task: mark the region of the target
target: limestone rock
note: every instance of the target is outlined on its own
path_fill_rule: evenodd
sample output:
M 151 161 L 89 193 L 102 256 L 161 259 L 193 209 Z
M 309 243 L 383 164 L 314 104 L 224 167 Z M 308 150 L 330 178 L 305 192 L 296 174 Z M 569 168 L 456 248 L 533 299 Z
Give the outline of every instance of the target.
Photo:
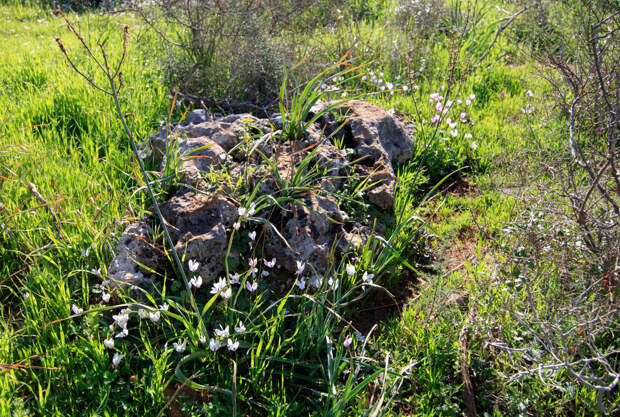
M 124 231 L 116 248 L 117 254 L 112 260 L 108 269 L 108 274 L 111 279 L 111 284 L 117 286 L 123 283 L 141 284 L 145 281 L 143 269 L 138 265 L 156 265 L 158 262 L 158 253 L 153 244 L 152 231 L 149 225 L 141 221 L 136 223 L 131 223 Z
M 169 223 L 171 236 L 178 254 L 185 254 L 185 259 L 197 260 L 200 264 L 199 274 L 207 281 L 216 277 L 221 271 L 224 265 L 223 260 L 227 245 L 227 232 L 237 217 L 237 208 L 232 202 L 222 196 L 209 196 L 191 191 L 182 190 L 162 206 L 162 214 Z
M 277 114 L 268 119 L 259 119 L 247 113 L 218 117 L 200 109 L 190 112 L 185 122 L 179 125 L 166 127 L 150 138 L 149 144 L 154 158 L 165 168 L 167 147 L 177 151 L 185 183 L 201 189 L 200 178 L 212 170 L 219 170 L 226 164 L 228 177 L 234 181 L 240 179 L 260 194 L 277 196 L 298 173 L 300 162 L 312 153 L 312 157 L 304 169 L 304 175 L 311 174 L 297 189 L 289 190 L 294 200 L 268 208 L 270 213 L 256 213 L 260 217 L 268 217 L 273 225 L 265 225 L 262 235 L 263 256 L 276 258 L 279 265 L 290 274 L 294 274 L 299 260 L 307 263 L 309 269 L 323 274 L 339 254 L 366 243 L 371 236 L 370 226 L 353 222 L 343 208 L 337 196 L 349 174 L 354 173 L 368 180 L 367 199 L 388 214 L 393 208 L 396 177 L 392 164 L 402 163 L 413 155 L 412 127 L 381 108 L 361 101 L 350 101 L 325 114 L 315 123 L 306 127 L 307 136 L 303 140 L 283 142 L 281 136 L 282 121 Z M 185 186 L 161 206 L 177 252 L 200 263 L 199 273 L 207 283 L 221 273 L 233 223 L 238 220 L 238 203 L 227 198 L 221 193 L 207 195 Z M 110 274 L 121 280 L 130 280 L 140 276 L 140 262 L 158 271 L 172 268 L 163 254 L 163 241 L 153 243 L 152 233 L 159 227 L 152 218 L 150 223 L 136 223 L 127 228 L 119 244 L 118 253 L 109 268 Z M 332 103 L 323 103 L 313 109 L 316 113 Z M 352 156 L 338 147 L 337 142 L 353 152 Z M 238 253 L 232 253 L 232 259 L 240 258 Z M 246 152 L 237 151 L 239 143 Z M 377 224 L 378 233 L 383 229 Z

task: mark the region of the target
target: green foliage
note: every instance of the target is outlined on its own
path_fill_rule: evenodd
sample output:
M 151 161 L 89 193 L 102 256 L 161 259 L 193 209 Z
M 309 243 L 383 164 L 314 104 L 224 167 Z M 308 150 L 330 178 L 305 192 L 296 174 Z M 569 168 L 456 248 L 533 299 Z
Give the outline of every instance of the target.
M 274 2 L 280 6 L 252 15 L 208 15 L 203 23 L 241 30 L 239 37 L 206 40 L 198 54 L 163 48 L 161 37 L 135 16 L 80 15 L 79 25 L 90 41 L 103 41 L 113 61 L 120 57 L 118 23 L 130 23 L 132 33 L 121 102 L 136 138 L 145 139 L 163 124 L 179 119 L 186 109 L 185 103 L 170 109 L 169 85 L 182 86 L 195 63 L 203 63 L 189 79 L 189 90 L 209 97 L 278 103 L 284 132 L 271 138 L 281 145 L 304 138 L 305 127 L 320 116 L 309 111 L 317 102 L 362 96 L 409 119 L 416 134 L 413 160 L 398 167 L 395 213 L 379 213 L 364 200 L 365 179 L 349 177 L 338 203 L 357 220 L 386 222 L 385 238 L 374 235 L 331 267 L 315 291 L 298 290 L 299 277 L 278 276 L 274 288 L 261 283 L 255 293 L 240 289 L 253 279 L 248 260 L 261 257 L 260 238 L 250 251 L 248 232 L 274 228 L 278 218 L 268 216 L 316 188 L 324 173 L 312 163 L 313 150 L 297 161 L 291 175 L 280 178 L 277 163 L 262 155 L 258 165 L 277 180 L 279 191 L 270 197 L 243 182 L 233 184 L 227 171 L 211 173 L 204 181 L 213 189 L 226 182 L 243 208 L 255 210 L 230 237 L 229 249 L 238 255 L 238 265 L 227 270 L 226 281 L 237 271 L 242 280 L 230 299 L 210 294 L 206 284 L 195 295 L 199 313 L 187 306 L 188 293 L 174 276 L 163 277 L 153 292 L 115 293 L 110 308 L 101 302 L 100 288 L 118 236 L 128 221 L 143 217 L 149 205 L 127 137 L 113 115 L 113 106 L 72 73 L 53 44 L 53 37 L 67 35 L 47 9 L 12 0 L 0 8 L 5 24 L 0 31 L 0 137 L 0 364 L 22 364 L 23 369 L 0 368 L 0 415 L 158 415 L 180 382 L 205 392 L 206 402 L 180 392 L 178 408 L 188 415 L 461 415 L 465 413 L 459 343 L 462 328 L 468 336 L 467 357 L 480 415 L 537 415 L 596 414 L 601 398 L 560 371 L 549 386 L 533 375 L 506 385 L 506 377 L 515 371 L 510 355 L 486 344 L 492 337 L 548 355 L 537 342 L 535 333 L 506 312 L 528 310 L 528 293 L 521 276 L 535 269 L 524 260 L 532 248 L 519 250 L 513 229 L 515 213 L 528 210 L 512 196 L 522 192 L 519 170 L 533 170 L 555 157 L 571 157 L 562 138 L 566 119 L 549 104 L 551 90 L 521 46 L 536 50 L 549 37 L 530 29 L 531 15 L 523 14 L 507 32 L 517 40 L 500 37 L 479 68 L 471 64 L 484 55 L 504 16 L 495 6 L 512 7 L 505 2 L 449 1 L 408 2 L 356 0 L 337 2 L 320 1 L 296 14 L 298 1 Z M 540 266 L 546 278 L 537 283 L 536 299 L 543 312 L 568 306 L 572 287 L 561 287 L 557 259 L 566 259 L 558 244 Z M 368 338 L 354 332 L 359 305 L 375 306 L 372 296 L 388 290 L 396 294 L 401 314 L 379 324 Z M 147 172 L 161 197 L 175 187 L 175 154 L 170 150 L 165 172 Z M 112 350 L 102 342 L 117 333 L 108 328 L 120 308 L 130 308 L 129 337 L 116 339 Z M 557 24 L 571 3 L 553 1 L 547 17 L 558 38 L 570 34 L 573 26 Z M 233 336 L 241 343 L 237 351 L 227 351 L 227 340 L 212 333 L 220 325 L 234 327 L 242 320 L 247 330 Z M 440 122 L 432 122 L 438 101 L 428 102 L 434 92 L 456 103 Z M 570 267 L 593 279 L 601 272 L 583 256 Z M 167 16 L 163 33 L 184 42 L 192 39 Z M 402 299 L 407 276 L 420 278 L 413 297 Z M 457 178 L 469 183 L 475 191 L 455 191 L 447 185 Z M 594 341 L 602 346 L 613 346 L 614 334 L 607 331 Z M 301 56 L 308 56 L 296 72 L 281 71 Z M 159 321 L 137 318 L 140 310 L 161 314 Z M 216 353 L 208 349 L 211 336 L 225 344 Z M 376 281 L 362 286 L 362 273 L 373 273 Z M 31 181 L 48 204 L 41 203 L 29 189 Z M 504 260 L 514 258 L 526 266 L 504 267 Z M 567 314 L 562 329 L 570 331 L 575 319 Z M 116 368 L 111 364 L 114 352 L 125 355 Z M 195 325 L 198 314 L 208 330 L 206 335 Z M 184 353 L 174 349 L 182 340 L 188 344 Z M 65 39 L 67 48 L 74 50 L 78 42 Z M 562 44 L 570 55 L 573 38 Z M 356 266 L 353 276 L 346 272 L 347 263 Z M 85 310 L 74 315 L 72 304 Z M 463 103 L 474 93 L 471 105 Z

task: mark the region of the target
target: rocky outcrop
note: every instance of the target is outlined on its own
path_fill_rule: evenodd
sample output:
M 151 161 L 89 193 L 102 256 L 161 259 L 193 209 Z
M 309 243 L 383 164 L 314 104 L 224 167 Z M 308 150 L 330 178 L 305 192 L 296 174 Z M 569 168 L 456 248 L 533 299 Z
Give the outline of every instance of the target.
M 289 193 L 289 198 L 253 215 L 269 219 L 269 223 L 249 223 L 262 238 L 262 256 L 275 258 L 284 271 L 294 274 L 297 261 L 302 261 L 321 274 L 339 254 L 366 241 L 371 235 L 370 225 L 355 223 L 337 196 L 351 174 L 366 179 L 366 199 L 385 213 L 393 208 L 396 177 L 392 164 L 404 162 L 411 157 L 413 150 L 412 133 L 408 127 L 385 110 L 366 102 L 350 101 L 325 114 L 314 124 L 306 127 L 307 136 L 295 141 L 283 141 L 280 136 L 281 118 L 259 119 L 248 114 L 233 115 L 217 118 L 202 109 L 190 112 L 185 123 L 163 129 L 149 140 L 153 157 L 164 169 L 172 155 L 179 163 L 184 185 L 160 207 L 168 225 L 177 252 L 200 263 L 199 274 L 207 281 L 218 276 L 222 271 L 229 238 L 239 215 L 240 204 L 234 197 L 241 183 L 248 193 L 258 187 L 258 193 L 272 195 L 275 199 Z M 156 221 L 131 224 L 123 234 L 108 272 L 111 277 L 123 282 L 149 275 L 146 268 L 160 270 L 165 258 L 163 241 Z M 332 103 L 325 103 L 314 107 L 313 112 L 320 112 Z M 304 182 L 300 185 L 300 172 L 305 173 Z

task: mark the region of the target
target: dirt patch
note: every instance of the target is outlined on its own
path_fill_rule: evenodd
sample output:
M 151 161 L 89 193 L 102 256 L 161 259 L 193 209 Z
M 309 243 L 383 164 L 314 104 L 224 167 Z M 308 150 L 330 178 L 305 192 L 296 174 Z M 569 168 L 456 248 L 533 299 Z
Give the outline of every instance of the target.
M 414 273 L 408 270 L 408 273 L 400 278 L 400 281 L 391 285 L 390 291 L 391 295 L 382 290 L 375 289 L 360 302 L 361 307 L 358 311 L 356 316 L 352 319 L 352 323 L 359 332 L 366 336 L 375 324 L 384 323 L 402 313 L 402 308 L 411 300 L 417 297 L 415 287 L 424 282 Z
M 443 269 L 448 272 L 458 269 L 465 261 L 472 258 L 477 244 L 476 234 L 477 230 L 474 226 L 470 226 L 464 228 L 459 231 L 458 239 L 451 242 L 449 247 L 445 248 L 442 254 L 441 259 L 444 265 Z
M 461 197 L 466 196 L 475 197 L 479 195 L 479 191 L 477 187 L 471 183 L 472 178 L 468 177 L 457 177 L 447 182 L 441 189 L 441 192 L 451 196 L 457 197 Z
M 187 402 L 189 401 L 202 404 L 206 403 L 210 401 L 210 396 L 208 391 L 195 389 L 179 383 L 169 384 L 164 391 L 164 395 L 167 401 L 171 401 L 167 408 L 165 415 L 169 417 L 185 417 L 185 414 L 181 410 L 180 406 L 181 402 Z

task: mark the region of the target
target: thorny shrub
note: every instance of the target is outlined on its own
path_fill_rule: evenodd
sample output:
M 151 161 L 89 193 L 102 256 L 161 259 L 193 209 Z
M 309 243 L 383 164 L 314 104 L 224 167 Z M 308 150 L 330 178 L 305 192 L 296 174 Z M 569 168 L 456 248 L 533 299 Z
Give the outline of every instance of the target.
M 231 102 L 247 102 L 254 105 L 273 106 L 277 100 L 277 93 L 283 77 L 283 68 L 296 60 L 294 46 L 282 35 L 284 31 L 295 32 L 302 31 L 307 33 L 338 19 L 337 7 L 342 1 L 330 2 L 322 0 L 235 0 L 223 2 L 208 0 L 187 1 L 171 0 L 134 1 L 134 8 L 146 23 L 153 28 L 163 41 L 158 47 L 163 46 L 163 68 L 166 82 L 189 99 L 199 103 L 203 97 L 206 105 L 233 106 Z
M 617 389 L 620 378 L 618 333 L 618 278 L 620 271 L 620 182 L 618 137 L 620 126 L 620 80 L 618 71 L 620 14 L 614 2 L 582 0 L 558 13 L 560 5 L 540 2 L 530 11 L 539 28 L 531 44 L 537 59 L 558 77 L 548 79 L 555 91 L 552 98 L 566 120 L 564 131 L 558 132 L 564 144 L 564 152 L 544 161 L 545 177 L 523 203 L 528 208 L 511 230 L 516 238 L 506 247 L 507 262 L 496 277 L 497 298 L 505 302 L 515 327 L 494 327 L 491 345 L 508 353 L 514 364 L 508 366 L 509 382 L 536 375 L 550 388 L 564 391 L 586 386 L 596 393 L 600 413 L 618 412 Z M 562 43 L 555 42 L 558 34 L 566 40 Z

